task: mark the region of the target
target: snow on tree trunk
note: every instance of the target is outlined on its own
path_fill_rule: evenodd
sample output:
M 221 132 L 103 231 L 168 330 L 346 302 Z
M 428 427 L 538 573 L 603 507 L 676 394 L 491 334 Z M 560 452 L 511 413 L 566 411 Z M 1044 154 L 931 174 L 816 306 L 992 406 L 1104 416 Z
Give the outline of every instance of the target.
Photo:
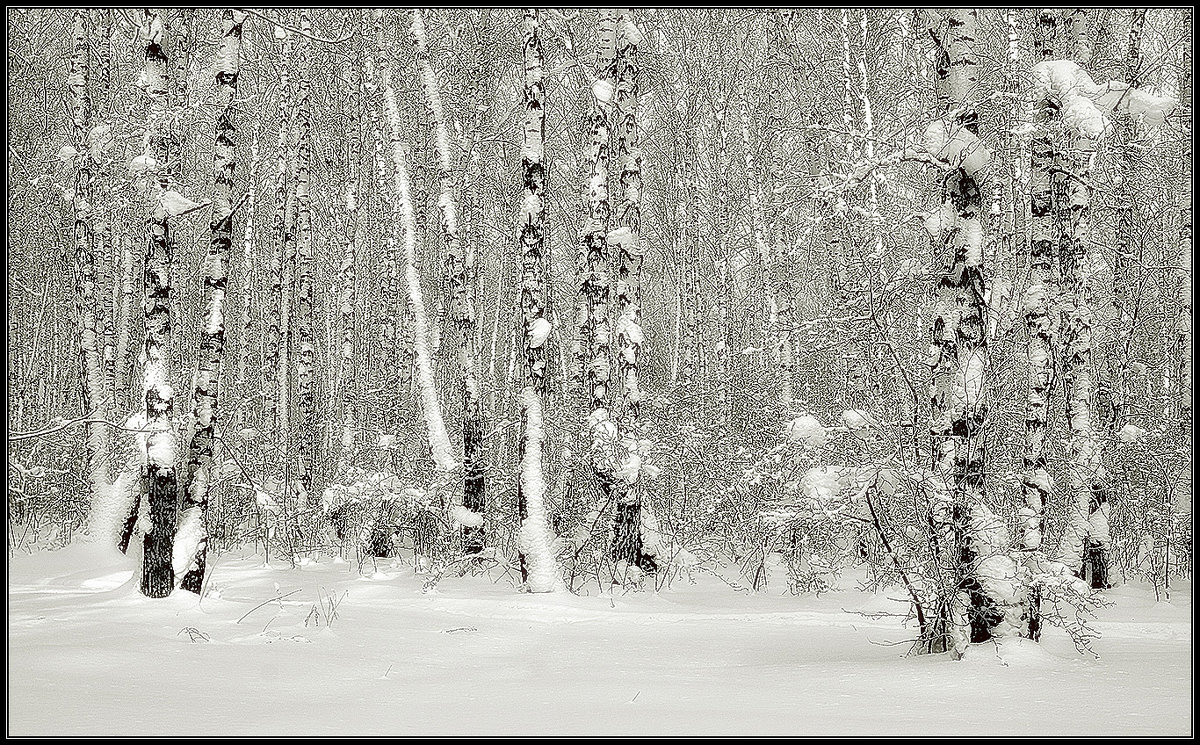
M 416 244 L 416 227 L 410 192 L 411 186 L 406 160 L 405 148 L 401 138 L 401 122 L 394 89 L 390 83 L 385 83 L 385 102 L 391 137 L 394 168 L 394 185 L 400 201 L 402 222 L 405 233 L 405 274 L 409 303 L 413 313 L 414 351 L 416 356 L 420 404 L 426 424 L 428 439 L 436 467 L 443 473 L 453 471 L 457 466 L 437 398 L 431 362 L 429 329 L 417 265 Z
M 147 11 L 142 31 L 146 39 L 144 76 L 149 99 L 144 152 L 147 164 L 153 164 L 146 172 L 146 193 L 149 198 L 148 238 L 144 274 L 144 299 L 145 329 L 143 382 L 146 459 L 143 477 L 151 525 L 144 538 L 141 590 L 147 597 L 158 598 L 169 596 L 174 586 L 173 541 L 176 530 L 177 481 L 175 464 L 176 436 L 172 426 L 173 392 L 170 384 L 169 349 L 171 334 L 171 268 L 173 245 L 169 215 L 166 208 L 168 140 L 168 60 L 163 48 L 163 21 L 156 12 Z
M 1106 359 L 1105 379 L 1101 379 L 1098 393 L 1102 403 L 1108 404 L 1102 411 L 1102 423 L 1110 436 L 1114 436 L 1127 423 L 1128 411 L 1129 348 L 1134 322 L 1130 299 L 1130 265 L 1134 262 L 1140 264 L 1143 242 L 1135 234 L 1135 197 L 1132 183 L 1141 161 L 1133 142 L 1139 129 L 1130 115 L 1119 119 L 1120 160 L 1120 183 L 1115 185 L 1119 201 L 1116 236 L 1117 244 L 1113 261 L 1112 300 L 1116 328 L 1112 345 Z M 1134 9 L 1130 28 L 1124 75 L 1125 82 L 1131 87 L 1139 85 L 1140 46 L 1147 10 Z
M 1094 310 L 1093 263 L 1090 241 L 1091 172 L 1098 140 L 1104 129 L 1104 120 L 1092 118 L 1101 112 L 1084 100 L 1083 71 L 1076 65 L 1067 66 L 1060 62 L 1043 62 L 1034 68 L 1038 99 L 1046 99 L 1059 115 L 1053 118 L 1058 130 L 1053 180 L 1058 254 L 1064 286 L 1059 305 L 1063 377 L 1070 448 L 1068 525 L 1058 547 L 1057 559 L 1078 576 L 1091 579 L 1093 586 L 1106 588 L 1109 543 L 1107 495 L 1105 489 L 1101 447 L 1093 421 L 1092 403 L 1093 391 L 1092 368 Z M 1086 45 L 1086 21 L 1080 12 L 1065 13 L 1069 41 L 1079 59 L 1085 61 L 1091 57 Z
M 1024 505 L 1021 509 L 1023 535 L 1021 545 L 1036 566 L 1044 550 L 1044 514 L 1054 483 L 1047 467 L 1046 442 L 1052 392 L 1056 379 L 1057 364 L 1056 357 L 1057 318 L 1051 310 L 1059 295 L 1055 257 L 1054 201 L 1053 193 L 1054 144 L 1049 101 L 1040 99 L 1034 101 L 1035 127 L 1030 148 L 1030 282 L 1022 299 L 1022 308 L 1028 332 L 1026 355 L 1029 379 L 1025 413 L 1022 488 Z M 1057 33 L 1057 15 L 1043 12 L 1038 19 L 1035 53 L 1040 59 L 1053 58 Z M 1027 623 L 1028 637 L 1037 640 L 1040 634 L 1040 591 L 1036 587 L 1030 595 Z
M 261 118 L 256 118 L 251 147 L 251 159 L 247 184 L 246 219 L 243 236 L 242 248 L 240 296 L 242 300 L 242 312 L 238 338 L 238 360 L 235 387 L 244 401 L 252 395 L 247 388 L 247 369 L 249 364 L 251 345 L 251 333 L 254 326 L 253 317 L 253 286 L 254 268 L 257 262 L 254 222 L 257 204 L 257 177 L 260 160 L 259 136 L 261 129 Z M 245 424 L 248 408 L 243 405 L 237 408 L 237 422 L 239 431 Z
M 233 235 L 233 182 L 236 169 L 234 110 L 240 64 L 242 27 L 246 14 L 241 11 L 225 10 L 222 19 L 222 39 L 214 63 L 217 104 L 213 164 L 211 238 L 204 266 L 204 302 L 192 412 L 195 429 L 192 434 L 184 483 L 183 511 L 174 549 L 176 576 L 182 574 L 181 588 L 199 594 L 202 588 L 206 561 L 207 536 L 206 525 L 209 483 L 212 477 L 220 374 L 225 348 L 225 301 L 228 265 Z
M 311 189 L 312 136 L 311 89 L 311 44 L 305 35 L 311 35 L 311 20 L 309 8 L 300 8 L 300 28 L 302 32 L 298 53 L 299 75 L 296 104 L 297 148 L 296 192 L 297 314 L 298 349 L 297 370 L 297 402 L 300 425 L 297 432 L 297 476 L 295 485 L 298 510 L 305 510 L 311 490 L 316 457 L 315 444 L 316 421 L 314 384 L 315 342 L 313 312 L 313 239 Z
M 949 261 L 936 290 L 936 310 L 930 348 L 932 424 L 931 429 L 935 469 L 951 494 L 952 504 L 936 504 L 932 518 L 939 529 L 941 565 L 952 568 L 953 588 L 944 588 L 939 613 L 950 651 L 961 657 L 966 643 L 1011 635 L 1016 629 L 1020 612 L 1015 586 L 1016 566 L 1006 555 L 1008 538 L 1003 523 L 990 513 L 984 502 L 986 453 L 987 377 L 989 370 L 983 254 L 984 232 L 978 181 L 988 164 L 989 152 L 977 138 L 978 118 L 974 102 L 978 80 L 974 51 L 977 22 L 975 10 L 950 11 L 933 35 L 938 48 L 938 97 L 946 119 L 932 123 L 925 132 L 928 152 L 953 166 L 945 180 L 939 232 Z M 958 142 L 968 143 L 960 152 L 955 149 Z
M 523 580 L 531 593 L 551 592 L 563 589 L 563 583 L 553 549 L 554 540 L 544 502 L 546 488 L 543 474 L 542 453 L 545 436 L 542 401 L 548 390 L 546 346 L 551 328 L 545 316 L 546 293 L 543 264 L 545 237 L 544 215 L 545 185 L 544 157 L 545 93 L 543 58 L 537 9 L 525 9 L 522 26 L 523 50 L 524 113 L 521 155 L 523 178 L 523 197 L 521 209 L 521 294 L 523 369 L 524 386 L 521 393 L 522 435 L 519 448 L 518 507 L 520 523 L 517 540 Z
M 618 18 L 616 30 L 616 154 L 620 170 L 620 190 L 616 208 L 616 228 L 608 233 L 607 242 L 613 247 L 618 268 L 616 288 L 617 316 L 614 327 L 617 343 L 618 372 L 623 413 L 619 476 L 624 482 L 623 493 L 618 501 L 611 554 L 614 560 L 649 571 L 655 570 L 654 559 L 644 552 L 641 495 L 637 470 L 629 465 L 638 462 L 637 442 L 642 430 L 640 417 L 643 394 L 638 380 L 643 333 L 640 321 L 641 301 L 641 268 L 644 256 L 641 234 L 642 153 L 640 148 L 637 118 L 639 66 L 637 52 L 642 36 L 629 11 L 623 11 Z
M 608 241 L 611 212 L 609 197 L 610 130 L 609 121 L 616 91 L 616 30 L 618 15 L 613 9 L 601 9 L 598 14 L 596 79 L 593 83 L 588 119 L 590 143 L 583 156 L 587 165 L 587 182 L 583 191 L 588 207 L 579 245 L 579 368 L 589 414 L 590 459 L 592 470 L 603 491 L 606 505 L 617 498 L 612 470 L 616 441 L 609 414 L 612 376 L 611 365 L 612 324 L 609 317 L 611 256 Z
M 340 391 L 342 414 L 341 440 L 336 470 L 338 474 L 346 473 L 356 455 L 357 357 L 356 341 L 357 305 L 356 285 L 357 281 L 359 201 L 359 166 L 362 143 L 362 95 L 363 83 L 360 57 L 352 62 L 346 70 L 347 154 L 347 177 L 344 201 L 346 212 L 345 247 L 339 267 L 340 298 L 338 307 L 341 340 L 336 390 Z
M 1185 48 L 1181 89 L 1184 153 L 1182 175 L 1180 218 L 1181 223 L 1180 248 L 1180 308 L 1175 327 L 1178 362 L 1178 382 L 1180 394 L 1179 421 L 1183 434 L 1191 441 L 1193 422 L 1192 389 L 1193 385 L 1192 370 L 1192 245 L 1193 241 L 1192 184 L 1192 73 L 1190 48 Z M 1190 488 L 1191 478 L 1189 468 L 1185 486 Z M 1191 493 L 1189 488 L 1185 488 L 1185 493 Z
M 449 315 L 460 334 L 458 357 L 463 408 L 464 474 L 463 513 L 457 504 L 452 504 L 453 518 L 467 528 L 466 547 L 470 553 L 482 550 L 482 514 L 485 504 L 484 464 L 482 458 L 483 423 L 477 376 L 476 317 L 473 299 L 474 267 L 473 249 L 460 244 L 449 136 L 436 78 L 429 59 L 424 23 L 419 10 L 413 10 L 410 30 L 416 50 L 420 81 L 429 118 L 432 123 L 436 149 L 439 184 L 438 204 L 441 234 L 445 249 L 444 268 L 449 298 Z
M 402 425 L 400 403 L 411 382 L 408 376 L 411 365 L 411 354 L 401 348 L 401 336 L 408 308 L 403 296 L 399 254 L 399 234 L 402 228 L 401 209 L 397 197 L 389 192 L 384 143 L 388 140 L 383 131 L 376 106 L 371 104 L 369 111 L 374 164 L 381 210 L 390 217 L 381 228 L 386 246 L 384 253 L 384 266 L 379 287 L 383 308 L 383 316 L 380 326 L 380 355 L 383 361 L 383 389 L 389 393 L 391 405 L 386 408 L 389 413 L 383 421 L 382 428 L 385 433 L 395 433 Z M 372 11 L 376 45 L 374 58 L 368 56 L 366 74 L 366 89 L 373 97 L 390 79 L 390 58 L 383 30 L 382 9 Z
M 88 91 L 90 69 L 87 12 L 76 9 L 73 20 L 73 49 L 68 80 L 71 97 L 72 131 L 75 146 L 67 145 L 62 151 L 74 166 L 74 189 L 71 201 L 74 213 L 73 237 L 76 281 L 76 307 L 78 316 L 80 377 L 85 415 L 90 418 L 108 418 L 111 407 L 105 392 L 103 360 L 100 349 L 103 337 L 103 312 L 98 290 L 94 220 L 93 174 L 97 164 L 89 144 L 93 106 Z M 92 529 L 97 536 L 116 536 L 116 522 L 124 516 L 124 510 L 112 508 L 111 479 L 105 460 L 109 449 L 110 435 L 106 426 L 89 422 L 86 426 L 85 443 L 88 477 L 91 483 Z
M 288 303 L 284 288 L 288 280 L 286 268 L 290 253 L 293 201 L 292 174 L 292 109 L 290 104 L 291 86 L 289 70 L 292 47 L 291 33 L 277 26 L 275 36 L 282 41 L 282 62 L 278 89 L 279 101 L 279 127 L 275 204 L 273 223 L 274 239 L 270 264 L 269 322 L 264 373 L 265 424 L 276 433 L 286 418 L 286 386 L 281 386 L 280 381 L 286 382 L 287 337 Z

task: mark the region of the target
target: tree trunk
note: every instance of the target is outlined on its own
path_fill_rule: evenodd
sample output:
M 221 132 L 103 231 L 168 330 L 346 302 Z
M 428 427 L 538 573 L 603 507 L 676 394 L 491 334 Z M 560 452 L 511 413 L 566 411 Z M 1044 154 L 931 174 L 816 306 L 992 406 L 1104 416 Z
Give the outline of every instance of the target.
M 298 354 L 297 365 L 297 403 L 300 422 L 297 433 L 297 473 L 296 484 L 297 508 L 302 511 L 306 508 L 311 491 L 315 461 L 315 435 L 316 431 L 314 377 L 315 355 L 313 265 L 313 238 L 311 192 L 312 131 L 311 94 L 311 43 L 303 34 L 311 34 L 310 9 L 300 8 L 300 28 L 303 33 L 299 43 L 299 76 L 296 105 L 297 145 L 296 196 L 297 310 Z
M 1022 489 L 1024 499 L 1022 548 L 1030 554 L 1035 567 L 1044 549 L 1044 513 L 1053 485 L 1047 466 L 1046 441 L 1051 399 L 1056 379 L 1056 317 L 1050 310 L 1057 301 L 1059 289 L 1056 277 L 1053 183 L 1054 145 L 1049 101 L 1035 101 L 1035 129 L 1030 149 L 1031 165 L 1030 215 L 1031 223 L 1030 266 L 1031 279 L 1022 301 L 1024 315 L 1029 336 L 1026 353 L 1029 377 L 1025 414 Z M 1053 45 L 1057 35 L 1057 15 L 1046 11 L 1039 16 L 1036 55 L 1042 59 L 1054 59 Z M 1029 600 L 1027 635 L 1036 640 L 1040 635 L 1040 594 L 1036 587 Z
M 639 67 L 637 53 L 641 35 L 629 11 L 622 11 L 617 23 L 616 92 L 616 154 L 620 170 L 620 189 L 616 212 L 617 228 L 608 233 L 608 242 L 615 248 L 618 273 L 616 288 L 618 317 L 615 324 L 623 429 L 620 457 L 624 460 L 632 460 L 643 430 L 640 420 L 642 393 L 639 382 L 639 369 L 643 332 L 640 322 L 641 300 L 641 268 L 644 256 L 640 228 L 641 215 L 642 161 L 637 124 L 638 78 Z M 617 505 L 612 552 L 613 560 L 641 567 L 645 571 L 654 571 L 654 560 L 643 552 L 641 489 L 636 469 L 624 468 L 622 494 Z
M 444 268 L 449 298 L 449 317 L 459 331 L 458 359 L 463 410 L 464 468 L 463 506 L 469 514 L 458 513 L 451 516 L 466 529 L 465 542 L 468 553 L 477 553 L 482 550 L 483 527 L 482 520 L 485 503 L 484 464 L 482 458 L 483 423 L 477 376 L 476 315 L 473 298 L 474 270 L 473 248 L 469 243 L 465 248 L 460 244 L 449 136 L 436 78 L 429 60 L 424 23 L 419 10 L 413 10 L 411 32 L 416 50 L 420 77 L 427 112 L 433 127 L 436 148 L 439 185 L 438 203 L 441 235 L 445 250 Z
M 987 377 L 989 371 L 983 255 L 984 229 L 978 182 L 979 161 L 950 155 L 952 168 L 944 181 L 942 214 L 950 219 L 940 230 L 949 262 L 936 290 L 937 304 L 930 349 L 932 422 L 931 433 L 935 469 L 952 494 L 952 504 L 935 506 L 933 520 L 938 529 L 942 567 L 953 567 L 952 586 L 943 588 L 939 612 L 949 651 L 960 657 L 968 643 L 1009 635 L 1016 627 L 1017 604 L 1011 594 L 1017 570 L 1006 557 L 1008 536 L 1002 521 L 990 512 L 984 500 L 986 455 Z M 975 10 L 947 12 L 944 30 L 933 34 L 938 47 L 938 97 L 943 109 L 948 140 L 977 136 L 979 119 L 973 102 L 978 84 L 975 54 L 976 14 Z M 972 148 L 975 156 L 987 152 L 979 142 Z
M 169 596 L 174 586 L 172 558 L 176 521 L 177 482 L 175 463 L 176 436 L 172 426 L 173 393 L 170 383 L 169 346 L 171 335 L 171 269 L 173 249 L 170 220 L 162 198 L 168 189 L 168 60 L 163 48 L 163 21 L 156 12 L 147 11 L 145 17 L 145 77 L 150 101 L 147 113 L 145 152 L 147 171 L 146 193 L 151 202 L 144 276 L 145 360 L 143 389 L 145 394 L 146 464 L 144 471 L 144 490 L 148 500 L 151 527 L 144 538 L 141 590 L 147 597 L 158 598 Z
M 1089 580 L 1095 588 L 1108 587 L 1108 560 L 1109 546 L 1108 509 L 1101 448 L 1093 423 L 1092 402 L 1093 388 L 1092 373 L 1094 298 L 1090 253 L 1090 174 L 1096 150 L 1097 139 L 1081 132 L 1072 132 L 1062 127 L 1063 143 L 1056 153 L 1054 188 L 1058 251 L 1064 285 L 1060 314 L 1062 334 L 1062 363 L 1070 446 L 1070 486 L 1072 497 L 1067 529 L 1058 548 L 1059 560 L 1079 576 Z M 1091 57 L 1085 12 L 1077 9 L 1063 13 L 1073 57 L 1083 66 Z
M 346 217 L 345 248 L 339 268 L 340 299 L 338 305 L 341 337 L 340 358 L 336 388 L 340 393 L 342 412 L 342 431 L 336 472 L 340 475 L 345 475 L 356 455 L 356 419 L 357 397 L 356 349 L 358 237 L 359 165 L 362 142 L 362 91 L 361 58 L 348 65 L 346 82 L 347 100 L 347 178 L 345 198 Z
M 443 474 L 453 471 L 457 466 L 445 426 L 435 388 L 429 344 L 430 335 L 417 261 L 417 233 L 411 197 L 411 185 L 401 133 L 402 125 L 393 87 L 388 82 L 385 86 L 385 101 L 393 149 L 394 181 L 401 209 L 401 220 L 405 233 L 405 275 L 409 302 L 413 316 L 413 344 L 417 368 L 420 404 L 428 435 L 428 441 L 436 467 Z
M 545 184 L 544 158 L 545 90 L 542 44 L 540 38 L 537 9 L 525 9 L 522 29 L 523 34 L 524 110 L 522 150 L 523 198 L 521 213 L 521 295 L 523 370 L 524 386 L 520 395 L 522 407 L 522 437 L 519 450 L 518 508 L 520 523 L 518 542 L 522 578 L 530 592 L 550 592 L 562 589 L 562 582 L 552 544 L 553 539 L 544 500 L 546 487 L 542 466 L 542 452 L 545 435 L 542 402 L 548 391 L 546 346 L 551 328 L 545 316 L 546 294 L 543 263 L 545 236 L 544 216 Z
M 75 173 L 72 203 L 74 214 L 73 239 L 74 243 L 80 374 L 84 414 L 89 418 L 108 418 L 111 407 L 106 395 L 104 364 L 101 353 L 104 326 L 101 299 L 98 291 L 96 245 L 93 206 L 93 176 L 97 164 L 88 140 L 92 124 L 92 108 L 88 90 L 90 61 L 89 55 L 87 11 L 74 11 L 74 47 L 68 80 L 71 95 L 72 133 L 77 146 L 72 157 Z M 90 422 L 86 425 L 85 446 L 94 517 L 106 513 L 104 502 L 112 479 L 105 461 L 109 448 L 110 437 L 108 427 Z M 111 526 L 96 526 L 107 531 Z
M 247 201 L 241 267 L 241 281 L 242 315 L 239 326 L 238 361 L 235 384 L 235 388 L 242 400 L 237 410 L 237 421 L 239 430 L 245 425 L 248 405 L 251 393 L 248 389 L 247 378 L 251 346 L 251 335 L 253 327 L 253 286 L 254 268 L 257 262 L 254 221 L 257 203 L 257 178 L 260 155 L 258 138 L 261 128 L 261 119 L 256 118 L 251 148 L 251 159 L 247 184 Z
M 275 205 L 273 224 L 274 239 L 270 263 L 269 324 L 267 331 L 266 354 L 264 369 L 264 424 L 277 435 L 282 421 L 286 416 L 286 391 L 280 389 L 281 371 L 286 365 L 286 320 L 284 287 L 286 280 L 285 268 L 288 261 L 292 205 L 292 170 L 291 166 L 292 130 L 291 84 L 289 70 L 292 45 L 291 35 L 287 31 L 282 46 L 281 74 L 278 88 L 279 102 L 279 130 L 276 182 Z
M 205 264 L 204 302 L 193 404 L 194 431 L 190 441 L 183 505 L 178 541 L 184 555 L 175 572 L 186 572 L 181 582 L 182 589 L 200 594 L 203 583 L 206 561 L 207 535 L 206 524 L 209 484 L 212 476 L 220 374 L 225 348 L 225 303 L 228 264 L 233 232 L 233 182 L 236 169 L 236 132 L 233 109 L 239 75 L 243 11 L 225 10 L 222 19 L 222 39 L 214 67 L 219 110 L 216 117 L 213 168 L 211 239 Z

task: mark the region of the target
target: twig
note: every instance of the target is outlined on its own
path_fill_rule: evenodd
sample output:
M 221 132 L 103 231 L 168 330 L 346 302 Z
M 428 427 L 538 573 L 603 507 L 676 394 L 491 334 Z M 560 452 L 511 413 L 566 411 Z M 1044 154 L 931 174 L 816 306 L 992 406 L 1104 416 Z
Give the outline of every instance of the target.
M 272 602 L 281 601 L 286 598 L 299 592 L 301 590 L 297 589 L 288 593 L 271 598 L 261 603 L 253 608 L 241 617 L 236 623 L 239 623 L 251 614 L 260 608 Z
M 11 433 L 6 437 L 9 442 L 19 441 L 49 435 L 81 423 L 88 424 L 103 424 L 116 429 L 136 433 L 149 434 L 152 430 L 129 428 L 106 420 L 102 418 L 93 418 L 95 411 L 91 414 L 54 425 L 41 430 Z
M 255 16 L 312 40 L 329 44 L 339 44 L 348 40 L 354 36 L 355 31 L 352 27 L 342 38 L 336 39 L 329 39 L 320 37 L 285 24 L 278 20 L 270 18 L 258 11 L 248 8 L 238 8 L 239 11 Z

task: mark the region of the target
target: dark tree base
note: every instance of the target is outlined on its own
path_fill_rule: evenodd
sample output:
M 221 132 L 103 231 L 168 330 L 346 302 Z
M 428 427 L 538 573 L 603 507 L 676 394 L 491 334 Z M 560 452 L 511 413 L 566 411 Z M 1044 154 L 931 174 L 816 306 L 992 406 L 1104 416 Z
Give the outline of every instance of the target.
M 644 573 L 653 573 L 658 569 L 654 558 L 643 553 L 643 546 L 641 532 L 641 506 L 639 501 L 628 502 L 620 501 L 617 506 L 611 555 L 616 562 L 624 561 L 633 566 L 638 566 Z
M 198 550 L 195 562 L 195 566 L 186 573 L 183 578 L 180 585 L 181 589 L 200 595 L 202 590 L 206 563 L 205 552 L 205 545 L 202 543 Z
M 143 570 L 141 589 L 145 596 L 153 598 L 163 598 L 170 595 L 174 587 L 173 550 L 177 516 L 176 503 L 176 481 L 174 471 L 151 465 L 148 470 L 147 477 L 148 486 L 147 490 L 152 528 L 144 539 Z

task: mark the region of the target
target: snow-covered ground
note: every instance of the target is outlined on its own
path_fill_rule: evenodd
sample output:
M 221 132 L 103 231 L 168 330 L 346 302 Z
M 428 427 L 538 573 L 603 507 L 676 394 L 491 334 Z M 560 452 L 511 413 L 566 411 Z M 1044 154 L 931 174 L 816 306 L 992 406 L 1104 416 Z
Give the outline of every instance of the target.
M 850 574 L 842 577 L 843 590 L 815 597 L 782 595 L 781 582 L 760 594 L 739 593 L 709 574 L 675 583 L 670 590 L 587 597 L 518 594 L 504 578 L 447 578 L 429 594 L 411 568 L 385 560 L 365 576 L 352 564 L 330 560 L 295 569 L 236 552 L 218 557 L 205 599 L 181 591 L 162 601 L 139 596 L 130 559 L 94 546 L 75 546 L 11 557 L 9 565 L 9 735 L 152 735 L 621 734 L 1184 735 L 1191 733 L 1191 583 L 1179 583 L 1169 602 L 1155 602 L 1151 588 L 1132 584 L 1106 593 L 1114 605 L 1098 612 L 1098 659 L 1079 655 L 1062 631 L 1050 629 L 1042 645 L 975 646 L 964 660 L 906 657 L 908 634 L 896 619 L 862 614 L 903 608 L 886 597 L 858 591 Z M 336 618 L 329 622 L 330 597 L 337 603 Z

